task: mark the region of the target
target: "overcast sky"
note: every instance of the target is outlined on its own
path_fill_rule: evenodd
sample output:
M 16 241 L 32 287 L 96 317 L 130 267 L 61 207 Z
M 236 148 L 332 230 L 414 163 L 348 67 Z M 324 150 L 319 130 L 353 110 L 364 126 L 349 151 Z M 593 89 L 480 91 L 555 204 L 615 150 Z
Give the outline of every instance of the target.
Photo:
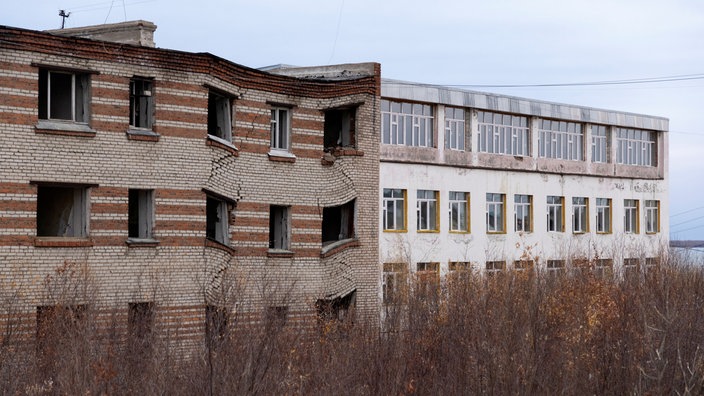
M 670 119 L 670 200 L 671 236 L 676 239 L 704 239 L 704 128 L 697 118 L 703 116 L 704 96 L 704 1 L 698 0 L 423 0 L 235 0 L 231 1 L 137 0 L 17 0 L 4 8 L 0 24 L 38 30 L 60 28 L 59 9 L 71 12 L 66 28 L 139 19 L 153 21 L 158 27 L 155 38 L 158 47 L 213 54 L 253 68 L 282 63 L 304 66 L 337 63 L 373 61 L 381 63 L 383 77 L 443 85 L 520 85 L 625 80 L 690 75 L 695 79 L 658 83 L 598 86 L 475 88 L 479 90 L 601 108 L 663 116 Z

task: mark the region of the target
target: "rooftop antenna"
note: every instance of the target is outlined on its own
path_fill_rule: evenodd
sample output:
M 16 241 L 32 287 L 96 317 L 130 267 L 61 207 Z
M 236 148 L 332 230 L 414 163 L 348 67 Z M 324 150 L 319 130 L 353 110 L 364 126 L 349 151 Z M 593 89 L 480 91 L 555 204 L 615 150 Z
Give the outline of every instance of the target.
M 65 23 L 66 18 L 67 18 L 70 16 L 71 12 L 66 13 L 65 10 L 59 10 L 59 16 L 63 18 L 62 19 L 61 29 L 64 29 Z

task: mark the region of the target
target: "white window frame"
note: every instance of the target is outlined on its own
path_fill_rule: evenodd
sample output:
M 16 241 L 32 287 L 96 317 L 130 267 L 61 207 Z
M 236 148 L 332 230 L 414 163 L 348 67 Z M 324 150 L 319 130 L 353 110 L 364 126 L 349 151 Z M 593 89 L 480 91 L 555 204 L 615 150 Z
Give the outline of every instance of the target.
M 514 228 L 516 232 L 532 232 L 532 195 L 516 194 L 514 197 Z
M 383 189 L 382 208 L 383 223 L 384 231 L 406 231 L 406 217 L 405 213 L 406 207 L 406 189 Z
M 487 153 L 520 156 L 530 156 L 530 130 L 528 117 L 484 111 L 477 111 L 478 145 L 478 151 Z
M 433 106 L 427 104 L 393 101 L 383 99 L 382 102 L 382 144 L 413 146 L 416 147 L 434 147 L 434 125 Z
M 136 189 L 130 189 L 128 195 L 128 204 L 129 208 L 128 213 L 129 224 L 128 237 L 131 240 L 153 240 L 154 204 L 154 190 Z M 136 235 L 131 228 L 133 223 L 137 223 Z
M 130 80 L 130 127 L 134 128 L 151 130 L 154 123 L 154 106 L 153 95 L 154 85 L 152 79 L 135 77 Z
M 465 151 L 465 109 L 452 107 L 445 107 L 445 148 L 452 150 Z
M 505 271 L 506 269 L 506 261 L 501 260 L 495 261 L 486 261 L 485 264 L 485 274 L 488 275 L 492 275 L 500 273 Z
M 457 233 L 465 233 L 469 232 L 469 200 L 470 194 L 467 192 L 449 191 L 449 231 Z
M 417 220 L 417 231 L 425 231 L 427 232 L 438 231 L 438 207 L 439 195 L 438 191 L 428 190 L 417 190 L 416 198 Z
M 271 140 L 270 145 L 272 151 L 277 151 L 286 152 L 290 151 L 291 145 L 291 109 L 284 107 L 271 107 L 271 119 L 270 123 L 271 135 Z
M 639 166 L 655 166 L 656 142 L 656 133 L 652 131 L 638 129 L 616 128 L 616 140 L 617 148 L 616 163 L 621 164 Z
M 40 105 L 39 115 L 40 120 L 80 123 L 88 124 L 89 90 L 90 80 L 88 74 L 68 71 L 62 71 L 47 69 L 40 69 L 39 76 L 41 89 L 39 93 Z M 70 92 L 62 91 L 55 95 L 52 94 L 52 76 L 59 76 L 57 75 L 70 76 Z M 63 117 L 58 114 L 53 114 L 52 109 L 52 100 L 68 101 L 70 104 L 69 116 Z
M 547 260 L 546 264 L 546 268 L 548 275 L 553 277 L 560 274 L 564 274 L 566 269 L 566 264 L 565 260 Z
M 572 197 L 572 225 L 573 233 L 584 233 L 589 232 L 589 221 L 588 223 L 589 215 L 588 216 L 589 208 L 589 199 L 586 197 Z
M 228 203 L 224 200 L 208 195 L 206 198 L 206 237 L 224 245 L 229 245 L 229 222 Z M 211 223 L 213 228 L 209 230 Z
M 584 129 L 581 123 L 544 119 L 538 120 L 539 146 L 539 157 L 576 161 L 580 161 L 584 160 Z
M 631 234 L 639 234 L 639 201 L 635 199 L 624 199 L 624 233 Z
M 644 206 L 645 214 L 646 233 L 651 234 L 658 233 L 660 225 L 659 214 L 660 200 L 645 200 Z
M 591 125 L 592 145 L 592 163 L 608 163 L 608 130 L 606 126 L 600 125 Z
M 493 193 L 486 193 L 486 227 L 487 233 L 505 233 L 505 194 Z
M 547 232 L 564 232 L 564 197 L 560 196 L 547 196 L 546 200 L 547 210 Z
M 611 226 L 611 215 L 612 207 L 610 198 L 596 198 L 596 233 L 607 234 L 612 232 Z
M 208 133 L 210 137 L 215 137 L 230 143 L 232 142 L 233 110 L 233 99 L 230 97 L 215 91 L 210 90 L 208 94 Z M 210 114 L 211 110 L 215 112 L 215 114 Z M 212 120 L 215 124 L 210 124 Z

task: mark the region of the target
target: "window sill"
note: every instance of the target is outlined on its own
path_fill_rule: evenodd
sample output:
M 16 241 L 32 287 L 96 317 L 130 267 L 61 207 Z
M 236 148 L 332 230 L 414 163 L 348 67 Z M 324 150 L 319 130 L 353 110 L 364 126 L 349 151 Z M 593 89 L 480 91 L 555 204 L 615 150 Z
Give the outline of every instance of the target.
M 218 249 L 226 252 L 230 254 L 230 255 L 234 255 L 235 253 L 235 249 L 221 242 L 209 238 L 205 238 L 205 245 L 206 247 Z
M 325 258 L 333 255 L 350 248 L 362 246 L 360 242 L 357 238 L 342 239 L 344 240 L 335 241 L 326 246 L 321 249 L 320 257 Z
M 237 157 L 239 155 L 239 151 L 236 146 L 235 146 L 229 141 L 210 134 L 207 136 L 206 145 L 212 147 L 216 147 L 224 150 L 229 152 Z
M 336 147 L 329 150 L 329 152 L 333 155 L 337 157 L 344 156 L 364 156 L 364 152 L 355 148 L 351 147 Z
M 468 230 L 465 231 L 449 230 L 448 233 L 451 234 L 464 235 L 472 233 Z
M 126 133 L 128 140 L 145 141 L 151 141 L 155 142 L 159 141 L 160 135 L 150 130 L 147 129 L 129 128 Z
M 271 149 L 268 153 L 269 160 L 277 162 L 287 162 L 291 163 L 295 162 L 296 158 L 293 154 L 287 151 Z
M 155 239 L 147 238 L 129 238 L 126 240 L 126 244 L 130 247 L 156 247 L 159 245 L 159 241 Z
M 573 234 L 576 235 L 585 235 L 589 233 L 589 231 L 573 231 Z
M 396 230 L 394 229 L 384 229 L 383 232 L 388 233 L 407 233 L 407 230 L 405 229 Z
M 498 235 L 496 236 L 506 235 L 506 231 L 487 231 L 487 235 Z
M 40 120 L 35 127 L 35 133 L 40 134 L 59 135 L 81 137 L 93 137 L 96 135 L 96 131 L 91 128 L 88 124 L 69 121 L 49 120 Z
M 34 245 L 36 247 L 65 247 L 69 248 L 78 247 L 93 247 L 93 242 L 90 238 L 72 237 L 36 237 Z
M 430 234 L 439 233 L 439 230 L 417 230 L 417 233 L 426 234 Z
M 269 249 L 267 253 L 267 257 L 274 258 L 290 258 L 294 256 L 294 252 L 288 250 L 282 249 Z

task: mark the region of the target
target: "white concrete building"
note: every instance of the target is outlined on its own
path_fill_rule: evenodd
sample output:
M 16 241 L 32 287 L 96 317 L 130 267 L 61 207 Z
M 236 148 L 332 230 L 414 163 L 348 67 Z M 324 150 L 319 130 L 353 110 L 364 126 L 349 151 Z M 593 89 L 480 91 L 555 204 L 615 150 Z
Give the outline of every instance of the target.
M 380 170 L 380 260 L 383 270 L 383 293 L 392 293 L 395 286 L 394 278 L 404 273 L 421 271 L 439 278 L 452 270 L 469 269 L 476 271 L 508 270 L 531 266 L 560 272 L 584 264 L 606 271 L 652 264 L 667 244 L 668 228 L 667 148 L 668 119 L 664 118 L 389 80 L 382 80 Z

